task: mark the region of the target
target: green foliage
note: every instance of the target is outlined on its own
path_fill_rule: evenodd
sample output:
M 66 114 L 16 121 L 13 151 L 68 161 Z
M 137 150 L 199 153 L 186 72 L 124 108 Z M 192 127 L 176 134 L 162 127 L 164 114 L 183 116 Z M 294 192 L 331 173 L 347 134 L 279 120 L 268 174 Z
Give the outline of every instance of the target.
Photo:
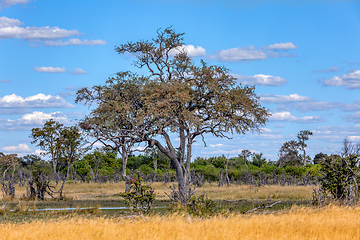
M 217 181 L 219 175 L 219 171 L 214 165 L 210 164 L 211 165 L 195 165 L 193 168 L 193 169 L 195 172 L 200 174 L 204 176 L 205 180 Z
M 193 196 L 191 197 L 186 205 L 182 205 L 179 203 L 175 203 L 171 205 L 171 207 L 172 211 L 177 212 L 186 212 L 186 213 L 200 217 L 207 217 L 219 214 L 225 214 L 226 212 L 218 203 L 208 198 L 207 194 L 204 193 L 199 196 Z
M 357 197 L 359 192 L 358 187 L 360 181 L 360 177 L 359 175 L 360 171 L 359 165 L 360 161 L 359 156 L 355 155 L 351 155 L 346 157 L 338 157 L 334 156 L 326 157 L 324 161 L 321 162 L 321 171 L 322 177 L 320 183 L 322 190 L 331 194 L 334 199 L 342 201 L 347 200 L 353 197 Z
M 253 156 L 251 164 L 256 165 L 254 166 L 260 167 L 264 164 L 266 164 L 266 158 L 264 158 L 262 153 L 255 153 Z
M 130 182 L 130 191 L 126 193 L 120 193 L 120 194 L 124 199 L 125 203 L 131 208 L 131 211 L 133 211 L 137 213 L 146 214 L 150 213 L 150 212 L 155 201 L 155 199 L 156 193 L 155 195 L 154 190 L 150 185 L 144 184 L 142 183 L 142 179 L 140 178 L 136 178 L 138 179 L 132 179 Z

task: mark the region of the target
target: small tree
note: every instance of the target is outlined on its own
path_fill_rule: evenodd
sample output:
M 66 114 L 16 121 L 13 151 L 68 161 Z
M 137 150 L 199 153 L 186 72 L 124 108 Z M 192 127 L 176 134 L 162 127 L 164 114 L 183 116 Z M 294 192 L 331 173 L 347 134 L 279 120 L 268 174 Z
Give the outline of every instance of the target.
M 2 186 L 1 189 L 4 197 L 5 196 L 10 196 L 12 199 L 15 195 L 15 180 L 14 175 L 16 168 L 19 164 L 19 160 L 17 156 L 17 154 L 10 154 L 6 155 L 2 153 L 1 152 L 0 161 L 0 168 L 1 166 L 3 172 L 1 177 L 0 175 L 0 182 Z M 10 170 L 11 170 L 11 175 L 6 173 Z
M 57 167 L 58 161 L 61 156 L 61 142 L 60 140 L 61 136 L 61 132 L 63 128 L 63 124 L 57 122 L 52 119 L 46 121 L 42 128 L 33 128 L 30 137 L 33 139 L 32 144 L 36 143 L 39 148 L 44 151 L 43 155 L 49 156 L 52 162 L 53 166 L 53 172 L 54 176 L 57 176 Z
M 301 165 L 302 161 L 302 159 L 298 151 L 299 147 L 299 143 L 298 142 L 294 140 L 290 140 L 290 141 L 285 142 L 281 147 L 279 151 L 279 159 L 278 164 L 279 162 L 279 167 L 282 167 L 286 165 L 296 166 L 297 165 Z
M 307 162 L 310 158 L 306 155 L 306 150 L 307 144 L 305 143 L 313 133 L 307 130 L 303 130 L 298 133 L 297 137 L 297 141 L 295 140 L 291 140 L 284 143 L 281 147 L 279 151 L 279 160 L 278 162 L 280 167 L 287 165 L 298 165 L 305 166 Z
M 351 155 L 346 157 L 333 156 L 325 157 L 325 160 L 321 162 L 321 172 L 322 176 L 320 180 L 320 184 L 321 188 L 325 195 L 329 193 L 333 199 L 337 200 L 344 204 L 349 205 L 356 205 L 359 197 L 359 188 L 358 186 L 360 182 L 360 160 L 359 156 L 355 155 Z
M 70 168 L 76 159 L 80 159 L 79 158 L 82 152 L 81 151 L 81 146 L 83 146 L 85 142 L 79 129 L 77 126 L 71 126 L 69 127 L 64 127 L 60 132 L 60 139 L 59 139 L 61 146 L 60 151 L 61 149 L 61 159 L 62 159 L 66 162 L 67 166 L 67 170 L 66 179 L 69 179 L 69 176 Z

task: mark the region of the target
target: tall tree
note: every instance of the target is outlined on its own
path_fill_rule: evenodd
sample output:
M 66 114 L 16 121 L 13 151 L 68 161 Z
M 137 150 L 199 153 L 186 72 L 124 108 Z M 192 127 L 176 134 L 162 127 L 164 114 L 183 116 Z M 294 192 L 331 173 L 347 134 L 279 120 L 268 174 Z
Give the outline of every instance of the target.
M 63 124 L 57 122 L 52 119 L 46 121 L 42 128 L 33 128 L 30 137 L 33 139 L 32 144 L 36 143 L 39 148 L 44 151 L 42 155 L 49 156 L 52 162 L 53 167 L 53 171 L 55 178 L 57 175 L 57 167 L 58 161 L 61 155 L 61 132 L 63 128 Z
M 81 148 L 84 144 L 85 143 L 81 133 L 78 127 L 76 126 L 71 126 L 67 127 L 65 126 L 60 132 L 60 139 L 59 139 L 61 146 L 60 151 L 61 149 L 61 159 L 62 159 L 66 162 L 67 166 L 67 172 L 66 179 L 69 179 L 70 168 L 76 159 L 78 159 L 81 153 Z
M 299 132 L 297 136 L 298 142 L 299 150 L 302 151 L 302 164 L 304 167 L 307 161 L 308 157 L 306 154 L 306 150 L 305 149 L 307 146 L 308 145 L 304 142 L 310 139 L 308 138 L 314 134 L 311 131 L 307 130 L 303 130 Z
M 103 128 L 120 133 L 136 142 L 146 141 L 150 148 L 155 146 L 170 159 L 175 169 L 178 183 L 179 202 L 185 204 L 189 198 L 190 168 L 190 163 L 192 155 L 192 147 L 196 137 L 202 137 L 205 144 L 205 134 L 211 134 L 217 137 L 228 138 L 230 134 L 235 133 L 243 134 L 250 130 L 259 130 L 265 123 L 269 115 L 268 110 L 262 107 L 259 102 L 253 86 L 237 86 L 235 80 L 225 67 L 209 66 L 203 60 L 198 67 L 184 51 L 183 34 L 177 34 L 172 28 L 167 28 L 163 31 L 159 30 L 156 37 L 150 41 L 129 42 L 121 45 L 115 49 L 119 54 L 129 53 L 136 57 L 135 66 L 144 69 L 141 76 L 132 73 L 124 72 L 118 73 L 116 77 L 109 79 L 104 86 L 95 86 L 91 90 L 84 88 L 78 92 L 77 101 L 96 102 L 99 109 L 106 109 L 107 113 L 101 112 L 100 116 L 108 116 L 106 122 L 98 122 L 97 128 Z M 170 134 L 176 134 L 180 140 L 176 148 Z M 122 102 L 126 95 L 136 93 L 133 99 Z M 100 111 L 94 110 L 98 115 Z M 113 136 L 106 139 L 111 140 Z

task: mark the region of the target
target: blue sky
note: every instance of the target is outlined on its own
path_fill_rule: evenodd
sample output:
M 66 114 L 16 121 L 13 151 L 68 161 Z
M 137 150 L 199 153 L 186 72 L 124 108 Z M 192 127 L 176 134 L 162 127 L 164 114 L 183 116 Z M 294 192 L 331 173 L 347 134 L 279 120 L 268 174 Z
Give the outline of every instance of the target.
M 240 83 L 254 85 L 262 103 L 273 115 L 261 133 L 249 133 L 245 135 L 234 135 L 232 140 L 222 139 L 207 136 L 207 149 L 199 138 L 193 149 L 193 156 L 238 155 L 243 148 L 262 153 L 269 159 L 277 160 L 278 150 L 285 141 L 295 139 L 299 130 L 311 130 L 314 134 L 308 142 L 308 152 L 311 157 L 320 152 L 337 153 L 345 136 L 354 142 L 360 142 L 360 0 L 265 1 L 195 0 L 190 1 L 146 0 L 122 1 L 87 1 L 1 0 L 0 5 L 0 151 L 7 153 L 29 154 L 40 152 L 28 137 L 32 128 L 42 126 L 47 119 L 52 118 L 65 124 L 72 124 L 89 112 L 88 108 L 73 102 L 77 89 L 104 83 L 108 77 L 119 71 L 134 70 L 131 56 L 116 54 L 114 47 L 126 42 L 155 37 L 157 29 L 172 26 L 176 31 L 185 33 L 185 49 L 195 61 L 202 59 L 210 63 L 227 67 Z

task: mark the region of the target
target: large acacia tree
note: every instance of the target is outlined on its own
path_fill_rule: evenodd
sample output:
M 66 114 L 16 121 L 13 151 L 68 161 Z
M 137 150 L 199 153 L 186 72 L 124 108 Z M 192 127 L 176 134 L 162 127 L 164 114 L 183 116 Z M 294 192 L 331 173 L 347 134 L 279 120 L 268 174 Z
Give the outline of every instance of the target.
M 265 123 L 269 115 L 268 110 L 261 106 L 252 86 L 240 86 L 224 67 L 208 65 L 203 61 L 196 65 L 184 50 L 183 34 L 177 34 L 171 27 L 157 33 L 157 37 L 151 40 L 145 40 L 123 44 L 115 49 L 119 54 L 130 54 L 136 57 L 134 65 L 140 69 L 142 74 L 122 72 L 111 78 L 103 85 L 95 86 L 91 89 L 84 88 L 77 93 L 77 101 L 84 101 L 89 104 L 95 102 L 96 106 L 90 115 L 83 120 L 85 128 L 98 119 L 95 126 L 87 129 L 101 134 L 96 137 L 105 141 L 110 141 L 121 136 L 130 143 L 139 142 L 146 142 L 148 147 L 156 147 L 170 159 L 175 168 L 178 184 L 179 200 L 182 204 L 187 202 L 189 195 L 188 188 L 190 180 L 190 166 L 192 146 L 197 137 L 201 137 L 204 143 L 206 134 L 211 134 L 219 138 L 228 137 L 234 133 L 243 134 L 250 130 L 259 130 Z M 174 141 L 173 134 L 177 136 L 180 141 Z M 106 135 L 100 132 L 105 128 Z

